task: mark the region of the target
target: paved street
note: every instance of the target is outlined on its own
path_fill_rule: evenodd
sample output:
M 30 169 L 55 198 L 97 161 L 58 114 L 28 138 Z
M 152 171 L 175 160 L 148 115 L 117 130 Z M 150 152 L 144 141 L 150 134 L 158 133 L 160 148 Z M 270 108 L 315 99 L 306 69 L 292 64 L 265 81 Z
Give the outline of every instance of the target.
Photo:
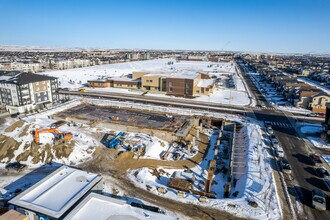
M 320 188 L 325 190 L 322 180 L 316 177 L 313 172 L 313 168 L 309 165 L 308 166 L 307 157 L 308 153 L 310 153 L 310 149 L 296 131 L 294 127 L 295 120 L 286 116 L 283 111 L 275 111 L 271 109 L 259 109 L 261 110 L 254 109 L 253 111 L 257 120 L 269 122 L 272 126 L 274 132 L 285 152 L 286 157 L 292 167 L 293 179 L 287 178 L 286 181 L 288 190 L 293 201 L 298 201 L 294 205 L 297 212 L 297 219 L 313 219 L 318 220 L 329 219 L 330 213 L 329 200 L 328 198 L 327 205 L 328 203 L 327 211 L 319 211 L 312 208 L 311 197 L 311 190 L 315 188 Z M 262 103 L 266 103 L 266 100 L 253 83 L 248 76 L 243 73 L 244 78 L 253 94 L 257 99 L 257 104 Z M 316 150 L 319 154 L 321 150 Z M 313 147 L 312 151 L 315 151 Z

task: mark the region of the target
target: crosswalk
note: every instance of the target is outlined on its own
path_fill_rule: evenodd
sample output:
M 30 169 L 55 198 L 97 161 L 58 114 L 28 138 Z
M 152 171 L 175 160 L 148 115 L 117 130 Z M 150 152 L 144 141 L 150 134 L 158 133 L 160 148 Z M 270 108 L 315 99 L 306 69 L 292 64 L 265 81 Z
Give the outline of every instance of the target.
M 255 109 L 259 109 L 259 110 L 261 109 L 266 110 L 264 109 L 269 110 L 277 110 L 275 108 L 271 107 L 254 107 Z
M 269 124 L 273 126 L 284 127 L 291 127 L 291 124 L 279 122 L 269 122 L 271 121 L 267 122 Z

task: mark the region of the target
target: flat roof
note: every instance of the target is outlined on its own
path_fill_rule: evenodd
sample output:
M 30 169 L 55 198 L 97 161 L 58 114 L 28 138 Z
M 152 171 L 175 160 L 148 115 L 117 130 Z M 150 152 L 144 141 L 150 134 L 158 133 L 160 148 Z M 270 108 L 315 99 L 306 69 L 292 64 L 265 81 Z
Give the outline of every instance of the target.
M 186 72 L 182 73 L 172 73 L 166 76 L 168 77 L 165 78 L 175 78 L 190 79 L 194 79 L 198 77 L 199 75 L 199 73 L 197 72 Z
M 207 88 L 213 85 L 215 81 L 214 79 L 200 79 L 199 81 L 198 79 L 197 87 L 205 87 Z
M 104 220 L 121 219 L 126 220 L 155 219 L 163 220 L 178 219 L 171 216 L 165 215 L 160 213 L 154 212 L 140 208 L 133 207 L 122 200 L 116 199 L 98 194 L 94 193 L 91 193 L 63 219 L 66 220 L 88 220 L 93 219 Z
M 103 178 L 96 174 L 87 172 L 66 166 L 63 166 L 58 169 L 31 187 L 9 201 L 10 204 L 23 208 L 55 218 L 59 218 Z

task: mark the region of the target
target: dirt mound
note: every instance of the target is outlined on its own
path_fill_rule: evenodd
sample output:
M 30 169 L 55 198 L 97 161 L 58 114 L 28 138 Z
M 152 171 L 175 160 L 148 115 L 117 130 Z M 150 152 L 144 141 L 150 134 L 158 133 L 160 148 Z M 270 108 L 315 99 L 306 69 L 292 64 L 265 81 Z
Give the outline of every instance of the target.
M 8 162 L 15 156 L 14 153 L 18 148 L 20 145 L 21 144 L 14 139 L 10 137 L 5 136 L 1 134 L 0 135 L 0 161 L 6 158 L 8 158 Z
M 19 137 L 23 137 L 23 136 L 27 135 L 28 130 L 30 126 L 31 125 L 26 125 L 23 130 L 20 134 Z
M 17 128 L 19 128 L 23 126 L 24 122 L 20 120 L 19 120 L 15 122 L 11 125 L 5 129 L 5 132 L 11 132 L 15 130 Z
M 27 149 L 22 153 L 16 157 L 17 162 L 18 161 L 26 161 L 31 155 L 32 159 L 32 163 L 35 164 L 40 163 L 38 162 L 47 163 L 52 162 L 54 158 L 60 159 L 63 158 L 68 158 L 72 152 L 75 145 L 75 141 L 71 141 L 69 142 L 58 143 L 54 145 L 47 144 L 45 145 L 38 145 L 34 142 L 29 145 L 27 145 L 23 148 Z

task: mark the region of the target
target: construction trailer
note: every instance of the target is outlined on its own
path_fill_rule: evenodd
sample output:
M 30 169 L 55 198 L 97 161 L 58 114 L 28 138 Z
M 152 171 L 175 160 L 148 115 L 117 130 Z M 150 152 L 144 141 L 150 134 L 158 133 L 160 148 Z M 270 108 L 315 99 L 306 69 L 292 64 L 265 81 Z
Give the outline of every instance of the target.
M 40 129 L 42 130 L 36 129 L 34 132 L 34 139 L 35 143 L 40 144 L 54 143 L 59 140 L 69 140 L 73 138 L 73 134 L 68 132 L 69 133 L 61 133 L 57 130 L 52 128 L 48 128 L 44 129 Z

